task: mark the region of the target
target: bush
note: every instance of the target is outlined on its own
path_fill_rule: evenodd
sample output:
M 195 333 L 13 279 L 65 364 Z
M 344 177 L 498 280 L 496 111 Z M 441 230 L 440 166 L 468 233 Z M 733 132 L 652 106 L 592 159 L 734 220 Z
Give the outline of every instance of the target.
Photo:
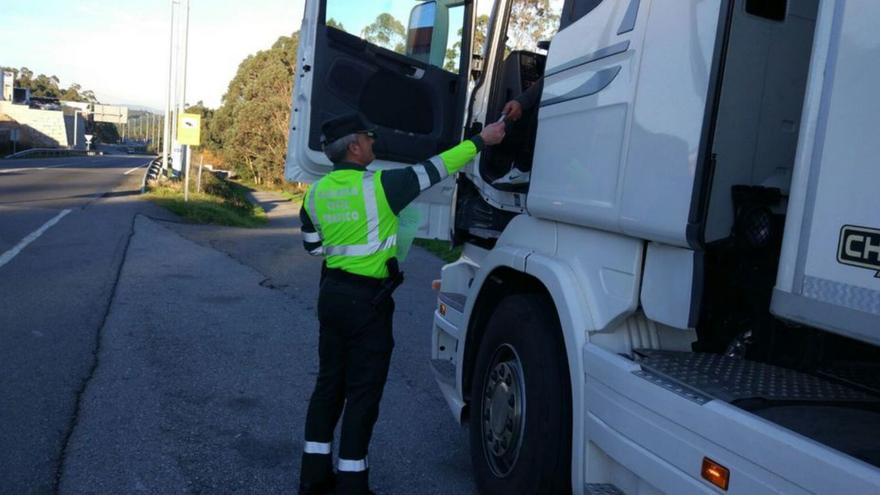
M 218 179 L 213 174 L 205 173 L 202 179 L 204 193 L 196 193 L 191 191 L 188 202 L 184 202 L 183 187 L 179 180 L 164 180 L 160 183 L 150 186 L 147 198 L 152 201 L 189 221 L 196 223 L 241 227 L 258 227 L 266 224 L 267 220 L 264 210 L 258 206 L 250 204 L 245 197 L 246 190 L 243 186 Z

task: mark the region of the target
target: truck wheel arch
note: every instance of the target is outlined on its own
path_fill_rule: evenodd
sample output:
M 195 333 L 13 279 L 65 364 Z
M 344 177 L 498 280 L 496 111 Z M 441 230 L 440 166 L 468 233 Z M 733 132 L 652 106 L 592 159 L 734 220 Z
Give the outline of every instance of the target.
M 584 367 L 582 351 L 587 340 L 587 330 L 593 327 L 588 308 L 582 307 L 584 299 L 576 275 L 569 267 L 557 259 L 533 253 L 528 255 L 523 272 L 507 266 L 497 266 L 483 280 L 469 316 L 463 358 L 461 390 L 466 404 L 462 420 L 465 421 L 470 411 L 471 384 L 479 345 L 484 334 L 486 324 L 494 308 L 502 298 L 512 294 L 530 293 L 547 296 L 555 308 L 567 354 L 571 384 L 572 412 L 572 486 L 576 488 L 584 484 L 585 446 L 583 418 L 584 410 Z
M 469 320 L 465 343 L 462 388 L 464 399 L 469 402 L 470 395 L 470 386 L 478 348 L 484 334 L 486 325 L 495 307 L 506 296 L 516 294 L 543 294 L 552 300 L 549 292 L 537 278 L 506 266 L 501 266 L 496 268 L 486 277 L 474 304 Z

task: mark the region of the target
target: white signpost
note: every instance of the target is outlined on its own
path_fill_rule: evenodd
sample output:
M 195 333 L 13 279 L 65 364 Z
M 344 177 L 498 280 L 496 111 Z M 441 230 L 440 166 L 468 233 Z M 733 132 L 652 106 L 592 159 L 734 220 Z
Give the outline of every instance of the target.
M 92 143 L 92 140 L 94 136 L 93 134 L 84 134 L 86 145 L 86 150 L 89 151 Z
M 17 144 L 20 138 L 20 133 L 18 128 L 13 128 L 11 129 L 10 130 L 10 140 L 12 141 L 13 145 L 13 153 L 14 155 L 17 151 Z

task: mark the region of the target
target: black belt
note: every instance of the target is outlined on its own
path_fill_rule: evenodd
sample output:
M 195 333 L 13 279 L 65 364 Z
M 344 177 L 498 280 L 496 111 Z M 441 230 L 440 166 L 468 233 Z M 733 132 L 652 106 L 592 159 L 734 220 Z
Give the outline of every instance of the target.
M 387 278 L 380 279 L 351 273 L 340 269 L 326 267 L 325 264 L 322 274 L 322 279 L 331 280 L 338 282 L 347 283 L 361 287 L 379 288 Z
M 386 299 L 390 298 L 394 290 L 403 283 L 404 278 L 403 273 L 399 270 L 399 266 L 396 258 L 392 258 L 387 261 L 387 266 L 389 270 L 389 277 L 379 279 L 355 274 L 338 269 L 326 267 L 326 262 L 322 268 L 322 280 L 321 285 L 323 286 L 325 281 L 341 282 L 354 291 L 362 291 L 370 296 L 371 304 L 376 305 L 383 303 Z

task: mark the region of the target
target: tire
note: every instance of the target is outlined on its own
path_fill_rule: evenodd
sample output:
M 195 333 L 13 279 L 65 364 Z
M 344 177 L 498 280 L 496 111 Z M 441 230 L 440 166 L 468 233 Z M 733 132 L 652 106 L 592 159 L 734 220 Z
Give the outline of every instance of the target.
M 480 345 L 472 378 L 470 424 L 470 446 L 472 463 L 479 492 L 486 495 L 571 494 L 571 387 L 567 359 L 555 308 L 546 296 L 532 295 L 510 295 L 502 300 L 490 318 Z

